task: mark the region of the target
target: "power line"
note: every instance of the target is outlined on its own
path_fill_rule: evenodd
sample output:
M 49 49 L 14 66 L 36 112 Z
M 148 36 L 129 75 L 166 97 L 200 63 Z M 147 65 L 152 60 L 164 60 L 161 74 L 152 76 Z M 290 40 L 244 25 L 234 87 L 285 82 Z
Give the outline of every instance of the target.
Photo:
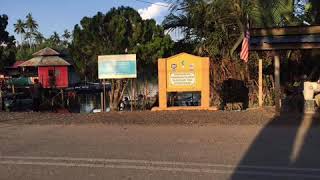
M 168 7 L 168 8 L 171 6 L 162 4 L 157 3 L 149 2 L 151 1 L 139 0 L 134 0 L 136 1 L 149 4 L 160 6 L 164 7 Z

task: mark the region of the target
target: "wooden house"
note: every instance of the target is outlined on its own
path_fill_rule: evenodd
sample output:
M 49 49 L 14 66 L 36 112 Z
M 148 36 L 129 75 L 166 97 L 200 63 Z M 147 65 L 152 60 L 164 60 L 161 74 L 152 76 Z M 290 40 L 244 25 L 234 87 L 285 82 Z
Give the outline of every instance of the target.
M 19 65 L 19 67 L 23 67 L 23 70 L 29 69 L 33 69 L 37 72 L 37 76 L 40 82 L 44 88 L 67 88 L 69 85 L 69 72 L 68 67 L 71 65 L 67 61 L 62 58 L 58 52 L 50 48 L 45 48 L 33 54 L 33 58 Z

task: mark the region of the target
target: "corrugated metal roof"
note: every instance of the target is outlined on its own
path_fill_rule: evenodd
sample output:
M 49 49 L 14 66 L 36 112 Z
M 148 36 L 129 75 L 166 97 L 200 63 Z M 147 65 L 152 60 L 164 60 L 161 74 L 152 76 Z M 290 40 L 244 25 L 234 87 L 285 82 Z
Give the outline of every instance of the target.
M 47 66 L 70 66 L 70 64 L 66 61 L 58 56 L 37 56 L 19 65 L 19 67 L 30 67 Z
M 56 51 L 48 47 L 43 49 L 42 49 L 32 55 L 35 56 L 58 56 L 61 54 Z

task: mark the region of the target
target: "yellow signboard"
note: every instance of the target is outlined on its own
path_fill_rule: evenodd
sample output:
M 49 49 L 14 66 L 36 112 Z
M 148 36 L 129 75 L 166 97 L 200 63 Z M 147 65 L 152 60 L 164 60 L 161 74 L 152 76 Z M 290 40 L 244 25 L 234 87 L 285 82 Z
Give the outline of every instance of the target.
M 167 91 L 170 92 L 178 92 L 197 91 L 201 91 L 202 89 L 202 61 L 198 59 L 200 57 L 194 58 L 196 57 L 186 54 L 180 54 L 179 56 L 173 57 L 167 60 Z
M 210 86 L 209 71 L 209 57 L 200 57 L 192 55 L 186 53 L 182 53 L 175 56 L 164 59 L 158 59 L 159 97 L 159 108 L 153 108 L 153 110 L 210 110 L 209 103 L 210 95 L 210 91 L 209 84 Z M 201 92 L 201 105 L 197 107 L 167 107 L 167 93 L 171 92 Z

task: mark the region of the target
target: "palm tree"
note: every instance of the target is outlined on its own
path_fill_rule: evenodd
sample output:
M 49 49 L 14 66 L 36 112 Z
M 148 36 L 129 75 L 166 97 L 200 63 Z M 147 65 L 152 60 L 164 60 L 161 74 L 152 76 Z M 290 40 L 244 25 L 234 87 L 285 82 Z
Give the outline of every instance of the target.
M 65 31 L 64 29 L 64 32 L 62 36 L 64 39 L 63 43 L 66 47 L 71 37 L 71 33 L 66 29 Z
M 53 45 L 58 46 L 60 43 L 61 42 L 59 34 L 55 31 L 55 33 L 54 31 L 52 36 L 51 34 L 50 40 L 55 44 Z
M 296 22 L 294 14 L 295 0 L 271 0 L 267 1 L 263 0 L 216 0 L 212 1 L 204 0 L 167 0 L 173 3 L 171 10 L 171 14 L 167 16 L 163 24 L 166 29 L 175 29 L 182 30 L 185 36 L 184 40 L 193 43 L 197 46 L 195 50 L 198 54 L 214 56 L 228 56 L 232 54 L 242 41 L 243 37 L 244 24 L 246 24 L 248 14 L 252 27 L 271 27 L 289 25 Z
M 34 39 L 35 37 L 35 41 L 39 46 L 42 42 L 43 44 L 44 39 L 45 39 L 43 35 L 41 34 L 43 33 L 37 32 L 36 31 L 35 35 Z
M 66 29 L 65 28 L 63 35 L 62 35 L 65 40 L 69 40 L 71 36 L 71 33 Z
M 246 11 L 250 16 L 250 18 L 253 22 L 256 27 L 278 27 L 291 25 L 295 25 L 300 22 L 299 21 L 294 15 L 296 5 L 295 0 L 272 0 L 268 1 L 262 0 L 254 0 L 247 4 L 247 6 L 248 6 Z
M 30 48 L 31 46 L 32 33 L 30 32 L 26 32 L 24 38 L 25 36 L 25 40 L 29 40 L 29 43 L 28 41 Z
M 15 27 L 14 32 L 15 32 L 19 35 L 20 35 L 21 39 L 21 43 L 20 41 L 21 45 L 23 42 L 23 38 L 25 37 L 23 37 L 26 32 L 25 30 L 26 26 L 25 22 L 23 20 L 19 19 L 18 19 L 16 24 L 14 24 L 14 29 Z
M 28 13 L 26 17 L 26 23 L 27 33 L 29 33 L 28 38 L 29 36 L 29 41 L 31 47 L 32 42 L 32 38 L 34 37 L 35 32 L 37 32 L 38 28 L 38 24 L 33 18 L 31 13 Z

